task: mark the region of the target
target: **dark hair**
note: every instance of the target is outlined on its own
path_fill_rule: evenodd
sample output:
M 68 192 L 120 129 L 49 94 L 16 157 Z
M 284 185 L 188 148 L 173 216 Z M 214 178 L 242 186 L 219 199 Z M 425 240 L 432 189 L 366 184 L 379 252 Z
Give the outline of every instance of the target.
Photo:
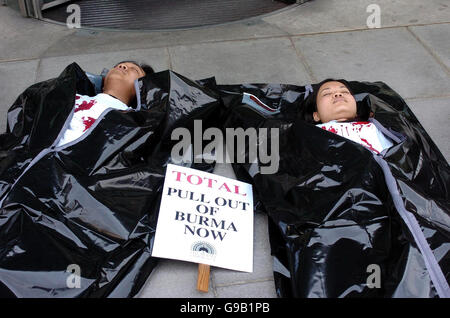
M 310 123 L 316 123 L 312 114 L 317 111 L 317 97 L 320 87 L 325 83 L 333 81 L 341 83 L 349 90 L 350 94 L 354 95 L 349 82 L 344 79 L 338 79 L 328 78 L 317 84 L 313 84 L 312 87 L 313 91 L 306 99 L 304 103 L 303 109 L 301 112 L 303 116 L 302 116 L 304 120 Z M 357 103 L 357 116 L 358 120 L 367 120 L 368 114 L 366 117 L 366 112 L 361 112 L 361 108 Z
M 134 64 L 140 68 L 144 71 L 146 75 L 148 74 L 152 74 L 154 73 L 154 69 L 149 65 L 145 63 L 139 63 L 135 61 L 131 60 L 124 60 L 126 61 L 122 61 L 114 65 L 114 67 L 122 63 L 130 63 Z
M 140 64 L 140 66 L 144 71 L 147 74 L 151 74 L 155 73 L 153 68 L 149 65 L 144 63 L 145 64 Z

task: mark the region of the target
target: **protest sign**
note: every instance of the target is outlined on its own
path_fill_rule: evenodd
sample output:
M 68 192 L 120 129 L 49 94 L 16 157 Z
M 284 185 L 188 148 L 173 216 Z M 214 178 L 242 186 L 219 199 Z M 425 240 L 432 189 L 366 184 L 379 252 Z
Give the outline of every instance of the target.
M 235 270 L 249 272 L 253 272 L 253 195 L 251 185 L 235 180 L 193 169 L 169 164 L 166 173 L 152 256 L 186 261 L 210 265 Z

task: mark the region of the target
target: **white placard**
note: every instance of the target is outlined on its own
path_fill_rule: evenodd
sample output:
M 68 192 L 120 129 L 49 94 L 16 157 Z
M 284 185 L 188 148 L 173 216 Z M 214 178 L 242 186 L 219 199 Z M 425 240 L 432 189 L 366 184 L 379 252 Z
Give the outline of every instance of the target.
M 243 182 L 193 169 L 169 164 L 166 173 L 152 256 L 186 261 L 205 264 L 235 270 L 249 272 L 253 272 L 253 195 L 251 185 Z

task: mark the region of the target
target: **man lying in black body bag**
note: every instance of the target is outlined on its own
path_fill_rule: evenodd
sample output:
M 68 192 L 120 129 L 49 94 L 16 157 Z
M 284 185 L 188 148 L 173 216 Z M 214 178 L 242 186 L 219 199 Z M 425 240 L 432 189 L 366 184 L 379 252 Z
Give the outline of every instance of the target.
M 275 173 L 262 174 L 262 163 L 232 164 L 237 177 L 253 184 L 256 208 L 268 214 L 271 250 L 274 260 L 274 274 L 277 296 L 285 297 L 449 297 L 448 280 L 450 276 L 450 171 L 448 163 L 401 97 L 383 83 L 328 81 L 319 84 L 305 87 L 273 84 L 219 86 L 228 114 L 224 127 L 267 127 L 279 129 L 279 166 Z M 350 115 L 341 113 L 330 119 L 323 114 L 324 98 L 329 98 L 329 106 L 336 107 L 341 102 L 349 103 L 354 101 Z M 377 149 L 372 142 L 375 136 L 380 136 L 382 146 Z M 359 131 L 373 128 L 370 140 Z M 341 131 L 354 128 L 352 134 Z M 318 92 L 333 94 L 321 97 Z M 351 137 L 356 134 L 359 140 Z
M 139 292 L 157 262 L 151 254 L 166 166 L 172 162 L 171 150 L 174 143 L 171 139 L 171 131 L 179 125 L 193 130 L 193 121 L 201 117 L 204 127 L 219 125 L 214 121 L 220 118 L 220 101 L 212 91 L 171 71 L 143 74 L 141 69 L 136 69 L 137 79 L 130 84 L 135 88 L 136 102 L 133 108 L 128 108 L 122 96 L 102 96 L 107 102 L 115 98 L 124 103 L 123 108 L 107 108 L 85 127 L 85 131 L 66 142 L 60 142 L 67 128 L 75 122 L 77 112 L 95 104 L 92 100 L 79 102 L 95 95 L 94 87 L 78 64 L 72 63 L 57 78 L 32 85 L 19 96 L 8 112 L 7 130 L 0 138 L 0 297 L 132 297 Z M 213 165 L 201 163 L 189 165 L 197 169 L 212 171 Z M 119 77 L 127 71 L 113 70 Z

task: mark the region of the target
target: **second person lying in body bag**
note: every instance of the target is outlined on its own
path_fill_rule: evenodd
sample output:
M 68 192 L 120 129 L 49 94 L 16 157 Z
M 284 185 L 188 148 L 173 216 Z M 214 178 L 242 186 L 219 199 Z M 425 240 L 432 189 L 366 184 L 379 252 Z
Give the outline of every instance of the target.
M 252 183 L 258 202 L 254 204 L 269 216 L 269 234 L 274 264 L 274 275 L 277 294 L 281 297 L 448 297 L 449 258 L 450 244 L 449 168 L 448 163 L 400 96 L 383 83 L 368 83 L 327 80 L 319 84 L 307 87 L 297 87 L 290 85 L 247 85 L 219 87 L 230 113 L 224 127 L 258 127 L 277 128 L 279 137 L 279 169 L 274 173 L 262 173 L 263 162 L 232 164 L 238 178 Z M 246 92 L 250 92 L 253 97 L 250 102 Z M 271 114 L 263 109 L 272 109 Z
M 220 112 L 220 103 L 215 94 L 198 83 L 170 71 L 141 75 L 138 79 L 121 83 L 130 87 L 136 100 L 129 108 L 124 99 L 107 90 L 95 96 L 94 87 L 79 66 L 73 62 L 57 78 L 32 85 L 19 96 L 8 112 L 7 132 L 0 136 L 1 159 L 0 164 L 0 297 L 133 297 L 140 291 L 157 262 L 151 254 L 166 166 L 172 162 L 171 150 L 176 141 L 171 141 L 171 130 L 180 126 L 192 129 L 194 119 L 202 118 L 204 127 L 217 126 L 216 117 Z M 212 172 L 213 164 L 192 164 L 191 167 Z M 112 69 L 109 74 L 118 80 L 128 72 Z

